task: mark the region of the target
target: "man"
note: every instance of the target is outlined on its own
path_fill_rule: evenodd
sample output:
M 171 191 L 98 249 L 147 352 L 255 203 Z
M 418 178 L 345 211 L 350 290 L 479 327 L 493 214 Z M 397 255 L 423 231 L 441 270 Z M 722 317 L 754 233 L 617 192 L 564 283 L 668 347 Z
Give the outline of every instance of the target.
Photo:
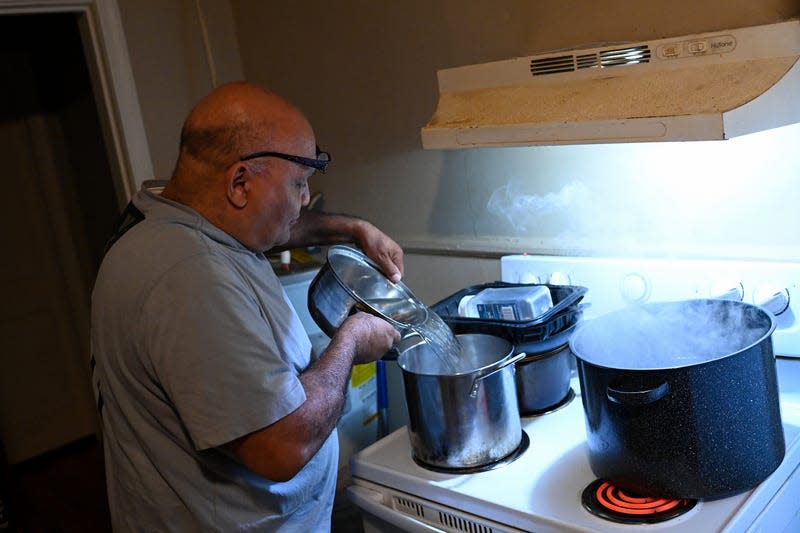
M 309 201 L 308 178 L 317 170 L 324 171 L 330 157 L 318 150 L 313 130 L 304 115 L 285 99 L 253 84 L 238 82 L 220 86 L 197 104 L 183 126 L 178 164 L 160 196 L 143 189 L 132 201 L 133 222 L 111 245 L 100 268 L 92 296 L 93 375 L 103 423 L 109 504 L 116 531 L 320 531 L 329 529 L 338 458 L 335 426 L 342 412 L 351 365 L 379 359 L 400 336 L 386 321 L 361 312 L 347 318 L 318 360 L 311 357 L 311 344 L 262 251 L 338 241 L 354 241 L 396 282 L 403 273 L 402 249 L 370 223 L 356 218 L 301 210 Z

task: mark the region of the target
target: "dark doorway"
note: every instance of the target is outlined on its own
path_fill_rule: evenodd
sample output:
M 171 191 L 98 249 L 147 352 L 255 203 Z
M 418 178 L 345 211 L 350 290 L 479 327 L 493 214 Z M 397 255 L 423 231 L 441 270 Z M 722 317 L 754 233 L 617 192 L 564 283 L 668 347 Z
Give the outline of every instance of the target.
M 99 425 L 88 375 L 89 299 L 105 242 L 120 212 L 79 28 L 79 14 L 0 15 L 0 157 L 3 162 L 0 244 L 5 252 L 0 264 L 0 437 L 10 466 L 4 489 L 11 489 L 11 513 L 21 531 L 102 531 L 108 529 Z M 74 502 L 80 492 L 89 515 L 71 525 L 59 520 L 65 503 Z

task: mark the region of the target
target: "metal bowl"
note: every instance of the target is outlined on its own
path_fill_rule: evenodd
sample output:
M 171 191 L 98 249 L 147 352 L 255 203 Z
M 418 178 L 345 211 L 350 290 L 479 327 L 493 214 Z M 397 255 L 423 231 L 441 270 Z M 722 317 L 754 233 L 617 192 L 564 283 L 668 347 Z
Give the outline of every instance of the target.
M 308 297 L 308 305 L 311 316 L 323 332 L 331 337 L 346 318 L 358 310 L 365 311 L 384 319 L 391 323 L 399 331 L 404 332 L 411 326 L 424 323 L 428 316 L 428 308 L 418 301 L 410 289 L 401 282 L 394 283 L 387 278 L 376 264 L 362 253 L 348 246 L 337 245 L 329 248 L 326 262 L 310 285 Z

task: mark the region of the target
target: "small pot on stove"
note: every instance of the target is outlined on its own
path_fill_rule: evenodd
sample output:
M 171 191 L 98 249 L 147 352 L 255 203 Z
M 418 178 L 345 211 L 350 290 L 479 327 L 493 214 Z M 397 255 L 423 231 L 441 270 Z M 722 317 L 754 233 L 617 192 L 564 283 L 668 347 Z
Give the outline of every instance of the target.
M 567 342 L 540 353 L 527 353 L 527 356 L 517 363 L 515 378 L 519 408 L 521 416 L 531 416 L 541 414 L 554 408 L 566 400 L 570 393 L 570 379 L 572 355 Z
M 450 368 L 437 356 L 428 343 L 418 343 L 402 351 L 396 360 L 402 371 L 409 417 L 408 429 L 415 462 L 426 468 L 445 472 L 464 473 L 489 469 L 514 457 L 527 447 L 527 436 L 522 429 L 514 385 L 515 363 L 525 357 L 524 353 L 514 355 L 514 346 L 503 338 L 482 334 L 462 334 L 457 336 L 461 347 L 457 368 Z

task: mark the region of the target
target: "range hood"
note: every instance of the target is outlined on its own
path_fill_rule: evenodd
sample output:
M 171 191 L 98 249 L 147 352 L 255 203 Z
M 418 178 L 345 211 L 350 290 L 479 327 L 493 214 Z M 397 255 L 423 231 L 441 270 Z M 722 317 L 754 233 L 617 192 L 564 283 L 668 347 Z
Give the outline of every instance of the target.
M 442 149 L 475 147 L 664 141 L 722 140 L 800 121 L 800 19 L 786 22 L 635 43 L 554 52 L 502 61 L 442 70 L 438 72 L 440 97 L 437 108 L 429 123 L 420 130 L 424 149 Z

